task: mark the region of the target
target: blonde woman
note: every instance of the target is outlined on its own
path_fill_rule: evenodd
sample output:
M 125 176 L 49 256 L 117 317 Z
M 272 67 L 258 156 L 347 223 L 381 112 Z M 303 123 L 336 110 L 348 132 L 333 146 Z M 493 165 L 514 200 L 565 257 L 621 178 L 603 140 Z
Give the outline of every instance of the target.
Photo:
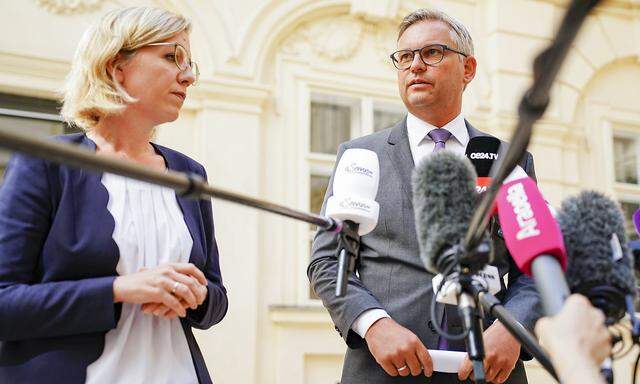
M 207 383 L 212 382 L 191 328 L 207 329 L 224 318 L 228 305 L 226 291 L 222 283 L 210 201 L 193 201 L 176 196 L 171 190 L 109 174 L 96 174 L 18 154 L 11 159 L 0 193 L 0 383 Z M 183 17 L 161 9 L 138 7 L 110 12 L 87 31 L 79 44 L 67 82 L 62 112 L 67 121 L 83 128 L 86 132 L 57 138 L 111 156 L 125 159 L 156 169 L 195 173 L 206 178 L 204 167 L 181 153 L 150 142 L 156 126 L 176 119 L 189 89 L 198 79 L 197 65 L 191 59 L 189 40 L 190 23 Z

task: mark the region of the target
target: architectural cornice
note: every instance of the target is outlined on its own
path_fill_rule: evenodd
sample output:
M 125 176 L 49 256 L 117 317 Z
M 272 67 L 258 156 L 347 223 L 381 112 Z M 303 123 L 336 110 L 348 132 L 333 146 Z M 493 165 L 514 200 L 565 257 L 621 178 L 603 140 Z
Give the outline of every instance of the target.
M 35 0 L 36 4 L 47 11 L 56 14 L 77 14 L 95 11 L 98 10 L 105 1 L 103 0 Z
M 48 98 L 56 98 L 64 83 L 64 80 L 69 70 L 69 63 L 63 60 L 59 60 L 8 52 L 0 52 L 0 91 Z
M 275 324 L 281 326 L 306 325 L 306 326 L 313 325 L 327 326 L 332 324 L 331 320 L 325 308 L 321 306 L 295 306 L 273 305 L 269 307 L 269 319 Z

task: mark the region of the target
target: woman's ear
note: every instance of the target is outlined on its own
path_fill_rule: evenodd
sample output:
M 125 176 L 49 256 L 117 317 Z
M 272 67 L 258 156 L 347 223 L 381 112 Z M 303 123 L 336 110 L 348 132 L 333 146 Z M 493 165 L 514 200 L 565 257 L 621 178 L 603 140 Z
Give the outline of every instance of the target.
M 119 84 L 123 84 L 124 80 L 124 73 L 122 69 L 122 65 L 124 65 L 124 60 L 123 54 L 119 53 L 112 59 L 111 59 L 107 65 L 107 71 L 111 78 Z

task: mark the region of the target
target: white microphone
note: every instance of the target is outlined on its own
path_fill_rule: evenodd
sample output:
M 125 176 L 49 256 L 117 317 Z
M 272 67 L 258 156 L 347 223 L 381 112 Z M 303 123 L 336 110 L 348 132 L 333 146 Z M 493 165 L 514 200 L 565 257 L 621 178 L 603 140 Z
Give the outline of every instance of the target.
M 345 151 L 339 161 L 335 171 L 333 182 L 333 194 L 327 201 L 325 213 L 329 217 L 340 220 L 343 224 L 338 239 L 338 266 L 335 295 L 339 297 L 345 295 L 349 275 L 354 272 L 359 250 L 360 241 L 359 237 L 369 233 L 376 227 L 379 215 L 379 204 L 374 200 L 377 194 L 379 179 L 379 162 L 376 153 L 370 150 L 353 148 Z
M 333 195 L 328 199 L 325 211 L 326 216 L 343 221 L 351 221 L 359 225 L 358 235 L 362 236 L 370 232 L 376 227 L 379 215 L 379 205 L 375 200 L 379 183 L 379 164 L 377 154 L 371 150 L 353 148 L 345 151 L 340 159 L 334 175 L 333 188 Z

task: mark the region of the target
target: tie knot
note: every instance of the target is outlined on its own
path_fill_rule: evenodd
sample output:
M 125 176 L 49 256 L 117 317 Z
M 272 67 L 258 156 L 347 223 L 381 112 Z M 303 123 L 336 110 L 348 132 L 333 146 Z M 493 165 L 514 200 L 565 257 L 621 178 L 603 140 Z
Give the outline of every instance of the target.
M 444 143 L 450 138 L 451 134 L 451 132 L 441 128 L 437 128 L 439 129 L 434 129 L 429 132 L 428 135 L 433 141 L 437 143 L 439 142 Z

